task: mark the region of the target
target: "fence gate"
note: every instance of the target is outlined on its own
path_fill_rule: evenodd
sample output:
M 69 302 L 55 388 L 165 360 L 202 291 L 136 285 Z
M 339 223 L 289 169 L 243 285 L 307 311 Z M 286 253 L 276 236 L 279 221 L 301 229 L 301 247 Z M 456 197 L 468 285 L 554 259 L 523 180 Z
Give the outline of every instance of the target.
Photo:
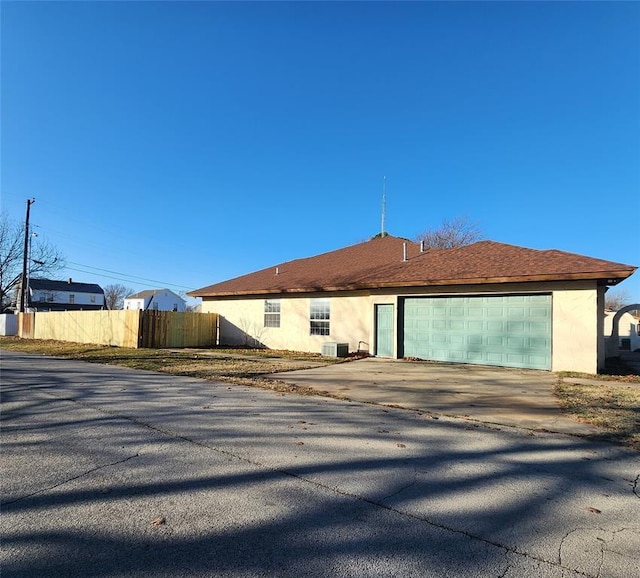
M 35 332 L 35 313 L 18 313 L 18 337 L 30 339 L 34 338 Z

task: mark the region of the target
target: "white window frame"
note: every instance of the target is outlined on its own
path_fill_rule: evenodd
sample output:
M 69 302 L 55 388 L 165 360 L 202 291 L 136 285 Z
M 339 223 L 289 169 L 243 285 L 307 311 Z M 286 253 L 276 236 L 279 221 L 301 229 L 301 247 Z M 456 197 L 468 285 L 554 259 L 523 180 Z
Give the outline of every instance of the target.
M 330 299 L 326 298 L 310 299 L 310 335 L 323 336 L 329 336 L 330 334 L 331 308 Z
M 281 324 L 281 299 L 265 299 L 264 306 L 264 315 L 263 326 L 266 328 L 280 328 Z

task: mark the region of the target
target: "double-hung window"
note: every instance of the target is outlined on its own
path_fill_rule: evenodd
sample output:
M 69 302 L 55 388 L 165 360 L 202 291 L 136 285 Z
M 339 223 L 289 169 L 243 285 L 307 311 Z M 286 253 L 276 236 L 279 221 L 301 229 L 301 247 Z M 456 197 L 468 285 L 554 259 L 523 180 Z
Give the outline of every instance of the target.
M 266 299 L 264 305 L 264 327 L 278 328 L 280 327 L 281 307 L 281 301 L 272 299 Z
M 312 299 L 310 303 L 310 335 L 321 335 L 326 336 L 330 335 L 330 303 L 329 299 Z

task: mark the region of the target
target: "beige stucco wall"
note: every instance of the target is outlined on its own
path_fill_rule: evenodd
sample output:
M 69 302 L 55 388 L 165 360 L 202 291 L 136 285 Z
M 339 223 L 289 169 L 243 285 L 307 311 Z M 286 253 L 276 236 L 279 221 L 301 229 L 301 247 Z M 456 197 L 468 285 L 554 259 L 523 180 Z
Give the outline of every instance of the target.
M 231 345 L 252 345 L 261 344 L 273 349 L 285 349 L 320 353 L 323 343 L 330 341 L 349 344 L 350 352 L 362 349 L 375 353 L 375 331 L 374 304 L 391 303 L 395 305 L 397 327 L 398 300 L 402 297 L 414 295 L 447 295 L 538 292 L 552 294 L 552 370 L 594 373 L 604 364 L 604 352 L 602 330 L 604 316 L 602 292 L 594 282 L 577 281 L 569 282 L 479 285 L 475 286 L 435 287 L 386 291 L 358 292 L 296 296 L 281 298 L 281 326 L 277 328 L 264 328 L 264 298 L 211 300 L 203 299 L 202 311 L 220 313 L 220 343 Z M 309 310 L 311 297 L 329 297 L 331 304 L 331 334 L 327 336 L 309 336 Z
M 553 292 L 552 361 L 552 371 L 576 371 L 590 373 L 597 373 L 599 344 L 598 329 L 598 291 L 594 286 L 593 290 L 577 289 L 566 289 Z
M 311 297 L 292 297 L 281 299 L 281 324 L 279 328 L 264 327 L 264 298 L 240 300 L 223 300 L 215 301 L 203 300 L 202 312 L 220 312 L 220 344 L 237 345 L 264 345 L 272 349 L 280 349 L 321 353 L 323 343 L 330 342 L 349 343 L 349 351 L 366 350 L 372 351 L 373 338 L 372 331 L 374 323 L 373 303 L 396 303 L 396 296 L 386 296 L 379 300 L 375 300 L 369 295 L 348 295 L 330 298 L 331 307 L 330 336 L 317 336 L 309 335 L 309 316 Z

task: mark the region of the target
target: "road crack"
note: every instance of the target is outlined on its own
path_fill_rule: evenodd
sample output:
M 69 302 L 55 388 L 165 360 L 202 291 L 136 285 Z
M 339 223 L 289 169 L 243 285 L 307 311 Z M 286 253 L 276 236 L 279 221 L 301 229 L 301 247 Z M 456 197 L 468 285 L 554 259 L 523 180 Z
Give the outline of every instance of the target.
M 394 492 L 380 499 L 381 502 L 385 502 L 405 491 L 413 486 L 417 483 L 418 470 L 414 466 L 413 480 L 404 485 Z
M 136 453 L 125 458 L 106 464 L 101 465 L 50 486 L 25 495 L 8 500 L 0 502 L 0 506 L 4 506 L 18 502 L 52 490 L 100 470 L 121 464 L 139 456 L 140 455 Z

